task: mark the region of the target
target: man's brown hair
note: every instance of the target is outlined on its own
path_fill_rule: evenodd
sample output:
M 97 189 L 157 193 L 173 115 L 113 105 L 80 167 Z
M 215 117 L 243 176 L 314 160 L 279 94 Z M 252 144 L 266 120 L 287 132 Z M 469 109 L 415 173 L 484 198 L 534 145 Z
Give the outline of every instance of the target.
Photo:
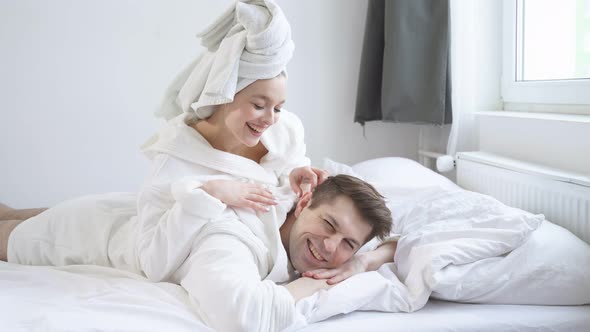
M 330 176 L 320 185 L 315 188 L 309 208 L 313 209 L 324 203 L 329 203 L 339 196 L 343 195 L 351 198 L 355 207 L 361 215 L 371 226 L 372 230 L 367 241 L 375 237 L 382 239 L 390 233 L 392 224 L 391 212 L 386 205 L 384 198 L 372 185 L 358 178 L 352 176 L 340 174 L 335 176 Z

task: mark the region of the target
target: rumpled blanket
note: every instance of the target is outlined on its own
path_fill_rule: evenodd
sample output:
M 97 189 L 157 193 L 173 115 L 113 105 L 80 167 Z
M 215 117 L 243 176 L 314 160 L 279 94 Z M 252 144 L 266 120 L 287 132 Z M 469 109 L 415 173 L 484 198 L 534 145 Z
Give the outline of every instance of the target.
M 489 196 L 459 189 L 444 189 L 435 187 L 408 193 L 396 193 L 397 188 L 378 188 L 387 197 L 398 197 L 390 202 L 394 220 L 394 232 L 402 235 L 398 243 L 394 263 L 385 264 L 379 270 L 354 276 L 328 290 L 321 291 L 297 303 L 297 309 L 304 318 L 297 324 L 293 325 L 293 330 L 307 324 L 323 320 L 335 315 L 360 310 L 373 310 L 389 312 L 412 312 L 422 308 L 437 285 L 445 282 L 441 278 L 442 272 L 447 266 L 469 264 L 480 260 L 505 254 L 520 246 L 544 220 L 544 215 L 536 215 L 514 208 L 509 207 Z

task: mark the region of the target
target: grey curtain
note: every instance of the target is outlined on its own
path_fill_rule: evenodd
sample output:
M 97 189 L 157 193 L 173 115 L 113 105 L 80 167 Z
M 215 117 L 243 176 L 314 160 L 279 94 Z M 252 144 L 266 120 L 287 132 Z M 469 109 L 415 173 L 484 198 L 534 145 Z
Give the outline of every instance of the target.
M 369 0 L 358 86 L 356 109 L 354 121 L 364 125 L 366 121 L 381 120 L 385 122 L 416 123 L 441 125 L 452 123 L 451 101 L 449 45 L 449 0 Z

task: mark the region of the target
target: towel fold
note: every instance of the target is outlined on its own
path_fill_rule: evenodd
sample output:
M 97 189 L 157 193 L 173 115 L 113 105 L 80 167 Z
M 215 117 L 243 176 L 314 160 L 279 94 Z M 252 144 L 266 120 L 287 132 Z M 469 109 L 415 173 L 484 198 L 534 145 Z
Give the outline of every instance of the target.
M 294 44 L 291 38 L 290 26 L 279 6 L 271 0 L 240 0 L 233 5 L 204 31 L 197 36 L 201 38 L 201 45 L 208 49 L 180 73 L 166 91 L 164 100 L 156 115 L 168 120 L 180 114 L 194 110 L 198 118 L 207 118 L 212 114 L 216 105 L 232 102 L 235 94 L 256 80 L 273 78 L 286 71 L 286 66 L 293 54 Z

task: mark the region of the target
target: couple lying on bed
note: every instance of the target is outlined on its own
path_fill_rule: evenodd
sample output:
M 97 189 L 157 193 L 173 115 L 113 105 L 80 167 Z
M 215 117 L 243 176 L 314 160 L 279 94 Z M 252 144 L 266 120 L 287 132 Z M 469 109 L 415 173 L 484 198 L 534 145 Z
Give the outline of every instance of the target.
M 293 48 L 288 24 L 279 8 L 272 1 L 239 2 L 201 36 L 208 51 L 180 76 L 171 88 L 172 102 L 163 113 L 171 119 L 158 134 L 146 144 L 144 151 L 153 160 L 150 174 L 139 194 L 117 193 L 89 196 L 67 201 L 34 216 L 40 210 L 24 211 L 7 210 L 16 220 L 0 223 L 1 259 L 16 263 L 38 265 L 97 264 L 145 274 L 150 280 L 173 282 L 182 285 L 196 302 L 201 318 L 216 330 L 282 330 L 296 319 L 295 302 L 356 273 L 379 267 L 382 263 L 393 260 L 396 243 L 390 242 L 362 256 L 352 256 L 362 245 L 375 236 L 382 238 L 388 235 L 391 227 L 391 215 L 381 195 L 369 184 L 350 176 L 327 177 L 327 172 L 309 166 L 305 153 L 302 125 L 297 117 L 283 109 L 286 89 L 285 65 L 291 57 Z M 305 192 L 301 189 L 307 182 L 312 189 Z M 303 277 L 294 280 L 296 272 L 303 273 Z

